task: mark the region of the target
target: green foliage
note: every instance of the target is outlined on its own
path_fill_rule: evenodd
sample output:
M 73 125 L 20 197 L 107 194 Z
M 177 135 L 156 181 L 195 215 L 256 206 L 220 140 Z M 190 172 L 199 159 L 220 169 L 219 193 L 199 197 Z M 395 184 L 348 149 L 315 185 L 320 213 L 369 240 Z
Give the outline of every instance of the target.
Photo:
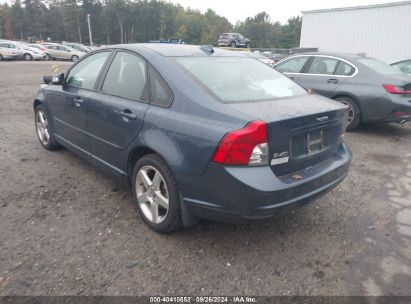
M 226 18 L 218 15 L 215 11 L 208 9 L 204 14 L 199 11 L 161 0 L 14 0 L 11 6 L 0 4 L 0 37 L 12 39 L 26 39 L 30 36 L 46 40 L 49 36 L 52 41 L 81 41 L 88 44 L 89 39 L 86 18 L 90 13 L 91 24 L 94 42 L 100 44 L 108 44 L 138 42 L 146 42 L 153 40 L 175 38 L 182 38 L 186 43 L 197 44 L 217 44 L 219 34 L 223 32 L 240 32 L 251 40 L 252 47 L 277 47 L 286 48 L 298 46 L 301 26 L 301 17 L 290 18 L 285 25 L 271 21 L 268 13 L 262 12 L 239 23 L 233 27 Z

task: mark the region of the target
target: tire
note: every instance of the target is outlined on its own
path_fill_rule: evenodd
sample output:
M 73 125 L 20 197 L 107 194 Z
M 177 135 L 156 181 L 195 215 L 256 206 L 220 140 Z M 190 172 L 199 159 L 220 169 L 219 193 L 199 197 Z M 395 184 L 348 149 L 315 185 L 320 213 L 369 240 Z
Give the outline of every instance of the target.
M 33 59 L 32 55 L 28 53 L 24 54 L 24 59 L 27 61 L 32 61 Z
M 138 160 L 134 167 L 132 181 L 133 197 L 143 221 L 151 228 L 156 231 L 162 233 L 167 233 L 178 230 L 182 227 L 182 221 L 181 206 L 180 202 L 181 198 L 178 186 L 175 178 L 171 170 L 162 158 L 155 154 L 149 154 Z M 167 199 L 169 203 L 165 203 Z
M 47 52 L 45 55 L 45 60 L 48 61 L 52 60 L 52 58 Z
M 0 61 L 4 60 L 3 59 L 3 56 L 0 54 Z
M 236 48 L 237 46 L 236 42 L 234 40 L 231 44 L 232 49 L 233 48 Z
M 356 129 L 360 124 L 361 122 L 361 112 L 359 107 L 356 101 L 355 101 L 351 98 L 347 96 L 343 96 L 333 99 L 344 104 L 348 106 L 349 108 L 349 114 L 348 119 L 349 121 L 347 127 L 347 131 L 352 131 Z
M 249 41 L 246 45 L 246 48 L 250 49 L 250 44 Z
M 79 59 L 80 58 L 76 55 L 73 55 L 71 58 L 71 59 L 73 62 L 77 62 Z
M 56 141 L 50 129 L 48 121 L 49 122 L 50 121 L 46 111 L 43 105 L 38 105 L 35 109 L 35 123 L 36 133 L 42 147 L 48 150 L 54 150 L 59 148 L 60 146 Z M 42 120 L 46 120 L 43 123 Z

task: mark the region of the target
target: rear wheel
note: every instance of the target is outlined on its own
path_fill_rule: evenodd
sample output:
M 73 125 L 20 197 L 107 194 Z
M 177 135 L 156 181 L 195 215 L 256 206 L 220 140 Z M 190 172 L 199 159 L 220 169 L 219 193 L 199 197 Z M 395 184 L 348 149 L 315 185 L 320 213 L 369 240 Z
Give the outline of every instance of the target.
M 335 100 L 340 102 L 348 106 L 349 107 L 348 112 L 348 120 L 347 131 L 351 131 L 355 129 L 360 125 L 361 121 L 361 114 L 360 109 L 357 103 L 351 98 L 346 96 L 343 96 L 335 98 Z
M 71 58 L 71 59 L 73 62 L 77 62 L 79 59 L 80 58 L 76 55 L 73 55 Z
M 133 171 L 133 177 L 132 181 L 133 191 L 133 195 L 140 214 L 145 223 L 153 229 L 158 232 L 166 233 L 180 229 L 182 226 L 180 195 L 176 180 L 171 170 L 165 162 L 158 155 L 150 154 L 141 158 L 136 164 Z
M 45 109 L 42 105 L 40 105 L 36 107 L 35 112 L 35 122 L 36 132 L 39 140 L 41 144 L 45 149 L 49 150 L 53 150 L 59 148 L 59 144 L 56 142 L 54 137 L 50 129 L 48 116 L 47 115 Z
M 27 53 L 24 55 L 24 59 L 27 61 L 29 61 L 33 60 L 33 58 L 31 54 Z

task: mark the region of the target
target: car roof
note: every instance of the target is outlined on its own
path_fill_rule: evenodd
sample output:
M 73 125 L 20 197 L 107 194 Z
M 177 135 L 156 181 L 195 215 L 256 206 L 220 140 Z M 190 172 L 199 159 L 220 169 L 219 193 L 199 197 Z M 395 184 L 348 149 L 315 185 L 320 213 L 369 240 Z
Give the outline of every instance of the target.
M 290 55 L 290 57 L 294 56 L 307 55 L 318 55 L 338 57 L 347 60 L 353 59 L 370 58 L 364 54 L 359 53 L 359 54 L 350 53 L 336 52 L 302 52 L 304 53 L 299 53 Z
M 212 48 L 214 52 L 211 54 L 207 52 L 202 50 L 200 45 L 173 44 L 159 43 L 139 43 L 137 44 L 132 44 L 114 45 L 106 47 L 108 48 L 119 48 L 126 49 L 141 53 L 143 54 L 147 52 L 156 53 L 165 57 L 205 57 L 209 56 L 218 57 L 247 57 L 247 56 L 238 52 L 227 50 L 222 49 L 214 47 Z

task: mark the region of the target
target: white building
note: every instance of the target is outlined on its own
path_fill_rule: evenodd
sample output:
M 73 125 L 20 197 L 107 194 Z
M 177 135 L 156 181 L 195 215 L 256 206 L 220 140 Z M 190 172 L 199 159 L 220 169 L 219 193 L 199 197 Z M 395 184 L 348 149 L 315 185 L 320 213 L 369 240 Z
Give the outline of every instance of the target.
M 411 1 L 398 2 L 374 5 L 309 11 L 303 11 L 303 19 L 300 43 L 300 47 L 316 47 L 320 51 L 327 51 L 351 53 L 366 53 L 367 56 L 374 57 L 390 63 L 399 60 L 406 58 L 411 58 Z

